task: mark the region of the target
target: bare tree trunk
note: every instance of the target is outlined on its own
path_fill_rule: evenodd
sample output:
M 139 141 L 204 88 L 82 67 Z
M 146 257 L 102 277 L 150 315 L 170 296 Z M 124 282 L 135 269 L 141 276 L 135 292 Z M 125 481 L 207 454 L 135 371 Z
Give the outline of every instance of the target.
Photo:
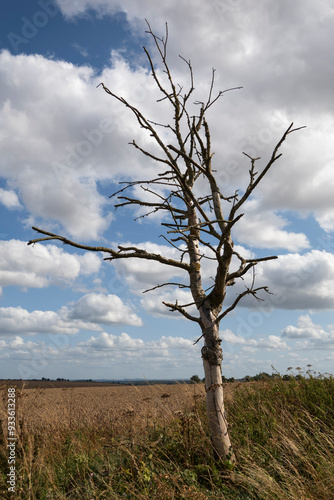
M 235 463 L 236 461 L 232 447 L 228 429 L 228 425 L 225 411 L 223 390 L 221 365 L 223 357 L 222 350 L 220 346 L 221 340 L 219 337 L 219 327 L 215 324 L 210 324 L 203 330 L 203 334 L 205 341 L 202 350 L 202 355 L 205 377 L 206 400 L 207 412 L 209 426 L 212 444 L 216 454 L 224 462 Z M 205 322 L 208 323 L 208 317 Z

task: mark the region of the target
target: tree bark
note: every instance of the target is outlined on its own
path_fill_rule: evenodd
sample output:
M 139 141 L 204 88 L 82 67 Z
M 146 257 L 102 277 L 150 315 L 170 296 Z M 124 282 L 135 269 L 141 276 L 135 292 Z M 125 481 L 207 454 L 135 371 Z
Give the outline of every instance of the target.
M 228 430 L 228 425 L 225 411 L 221 364 L 223 357 L 222 348 L 220 347 L 221 341 L 219 337 L 219 329 L 218 325 L 209 320 L 214 315 L 205 310 L 203 318 L 206 326 L 203 330 L 204 341 L 204 345 L 202 349 L 202 355 L 205 378 L 206 401 L 208 422 L 209 426 L 212 445 L 217 456 L 222 462 L 233 464 L 236 462 Z

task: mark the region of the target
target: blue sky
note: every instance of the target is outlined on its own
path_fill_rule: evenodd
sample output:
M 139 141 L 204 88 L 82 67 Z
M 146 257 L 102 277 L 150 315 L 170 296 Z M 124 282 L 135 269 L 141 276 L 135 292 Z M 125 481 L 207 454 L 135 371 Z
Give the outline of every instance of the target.
M 210 2 L 175 0 L 168 2 L 141 1 L 65 0 L 13 1 L 1 7 L 0 62 L 0 225 L 0 378 L 187 378 L 196 373 L 202 376 L 201 344 L 192 345 L 201 334 L 197 326 L 168 311 L 161 301 L 190 301 L 186 291 L 163 288 L 143 295 L 142 291 L 172 278 L 170 270 L 156 264 L 126 260 L 111 264 L 102 260 L 103 255 L 89 254 L 54 242 L 27 247 L 27 241 L 38 236 L 31 229 L 32 224 L 90 245 L 115 246 L 129 242 L 172 257 L 174 250 L 163 243 L 159 218 L 147 218 L 134 222 L 137 213 L 127 209 L 115 211 L 108 196 L 117 190 L 119 181 L 146 178 L 156 174 L 156 166 L 128 144 L 133 139 L 149 142 L 128 112 L 96 86 L 102 81 L 153 118 L 165 116 L 166 110 L 155 102 L 157 97 L 141 46 L 154 50 L 145 32 L 145 17 L 156 32 L 163 35 L 165 21 L 169 26 L 169 62 L 176 81 L 183 82 L 187 74 L 179 54 L 192 61 L 195 77 L 196 98 L 205 100 L 213 66 L 216 70 L 216 90 L 239 86 L 244 89 L 228 93 L 210 109 L 208 117 L 212 135 L 215 165 L 221 190 L 227 195 L 246 187 L 249 165 L 242 152 L 261 157 L 259 167 L 265 165 L 277 141 L 290 123 L 308 127 L 291 135 L 282 149 L 282 155 L 245 208 L 246 214 L 235 229 L 234 239 L 240 254 L 257 256 L 276 255 L 280 258 L 256 267 L 257 286 L 268 285 L 273 294 L 260 303 L 248 297 L 221 325 L 224 375 L 238 377 L 276 369 L 285 374 L 286 368 L 311 365 L 317 372 L 333 372 L 334 356 L 334 195 L 334 115 L 333 6 L 329 0 L 280 1 L 260 0 L 253 5 L 243 0 L 217 0 Z M 228 292 L 226 307 L 244 287 L 242 282 Z M 211 275 L 210 267 L 204 271 L 208 281 Z

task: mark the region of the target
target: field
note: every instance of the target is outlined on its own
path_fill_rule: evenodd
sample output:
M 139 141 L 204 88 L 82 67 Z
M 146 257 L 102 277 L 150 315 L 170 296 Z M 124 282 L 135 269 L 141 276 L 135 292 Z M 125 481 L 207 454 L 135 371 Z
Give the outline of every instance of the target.
M 260 382 L 225 384 L 225 396 L 231 435 L 238 461 L 237 467 L 221 463 L 215 459 L 208 434 L 205 409 L 205 392 L 203 384 L 189 384 L 131 386 L 59 382 L 48 388 L 37 382 L 16 387 L 16 423 L 17 429 L 15 494 L 7 492 L 8 454 L 7 404 L 9 381 L 2 382 L 0 414 L 2 433 L 0 428 L 0 498 L 31 499 L 182 499 L 189 500 L 223 499 L 304 500 L 308 499 L 327 500 L 334 499 L 334 381 L 332 377 L 310 377 L 283 381 L 280 377 Z
M 116 434 L 123 430 L 129 430 L 133 433 L 141 433 L 143 428 L 149 428 L 155 425 L 165 425 L 174 418 L 175 414 L 191 404 L 194 397 L 204 398 L 204 384 L 148 385 L 144 386 L 108 384 L 108 385 L 79 382 L 53 382 L 58 387 L 52 388 L 45 388 L 46 383 L 40 383 L 30 384 L 31 388 L 20 390 L 20 399 L 18 407 L 17 418 L 28 432 L 39 430 L 47 432 L 58 430 L 76 429 L 83 426 L 99 428 L 103 429 L 112 426 Z

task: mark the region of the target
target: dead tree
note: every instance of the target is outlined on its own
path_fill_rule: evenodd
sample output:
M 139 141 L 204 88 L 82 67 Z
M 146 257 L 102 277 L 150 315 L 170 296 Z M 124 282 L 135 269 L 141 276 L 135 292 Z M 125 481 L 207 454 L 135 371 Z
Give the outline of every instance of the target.
M 153 39 L 162 65 L 165 84 L 158 74 L 149 51 L 144 47 L 153 78 L 162 95 L 158 102 L 166 100 L 173 112 L 172 123 L 156 123 L 147 118 L 139 109 L 101 83 L 102 87 L 107 94 L 121 103 L 133 113 L 140 127 L 149 133 L 160 154 L 143 147 L 133 140 L 130 144 L 157 164 L 157 173 L 154 179 L 125 182 L 122 188 L 112 196 L 117 196 L 115 207 L 133 206 L 148 209 L 147 215 L 163 211 L 164 239 L 181 253 L 178 260 L 134 246 L 120 246 L 116 249 L 90 246 L 74 242 L 65 237 L 33 227 L 35 231 L 46 236 L 29 241 L 28 245 L 41 241 L 58 240 L 73 247 L 106 254 L 105 260 L 134 259 L 152 260 L 171 267 L 183 270 L 187 279 L 185 283 L 165 283 L 157 286 L 171 285 L 188 288 L 192 295 L 192 302 L 187 304 L 163 302 L 172 311 L 176 311 L 200 327 L 204 344 L 201 351 L 204 368 L 208 420 L 213 448 L 220 459 L 234 463 L 235 457 L 230 440 L 224 404 L 221 366 L 223 358 L 219 328 L 220 322 L 245 296 L 251 295 L 260 301 L 259 290 L 269 291 L 266 286 L 256 288 L 254 283 L 237 296 L 230 306 L 223 309 L 227 287 L 242 278 L 260 262 L 276 259 L 276 256 L 254 259 L 245 259 L 235 251 L 232 236 L 233 228 L 243 215 L 240 211 L 267 172 L 280 156 L 279 150 L 288 135 L 297 129 L 291 124 L 277 143 L 267 164 L 259 173 L 254 168 L 258 158 L 250 158 L 249 181 L 243 195 L 233 194 L 227 197 L 221 193 L 212 165 L 213 158 L 210 131 L 206 116 L 208 110 L 227 90 L 218 92 L 214 97 L 214 69 L 206 101 L 197 103 L 198 114 L 190 114 L 190 99 L 194 90 L 193 69 L 190 62 L 182 58 L 189 74 L 189 88 L 185 91 L 174 82 L 167 60 L 168 29 L 166 24 L 166 37 L 160 38 L 154 34 L 148 24 L 148 32 Z M 205 290 L 203 284 L 203 263 L 207 259 L 214 259 L 216 268 L 213 286 Z M 133 197 L 132 187 L 141 187 L 153 202 Z M 240 262 L 238 269 L 230 273 L 230 266 L 233 255 Z M 164 140 L 163 133 L 166 128 L 174 140 Z M 196 315 L 189 313 L 189 307 L 196 305 Z M 206 190 L 204 196 L 198 196 L 200 183 L 202 193 Z

